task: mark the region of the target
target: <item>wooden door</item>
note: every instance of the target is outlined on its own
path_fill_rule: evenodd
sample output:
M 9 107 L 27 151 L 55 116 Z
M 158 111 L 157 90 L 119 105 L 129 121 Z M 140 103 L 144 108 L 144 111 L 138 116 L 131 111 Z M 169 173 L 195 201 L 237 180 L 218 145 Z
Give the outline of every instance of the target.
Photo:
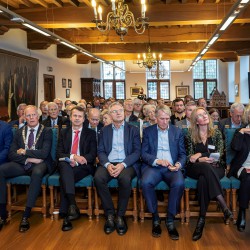
M 48 75 L 44 74 L 44 100 L 51 102 L 55 99 L 55 76 L 53 75 Z

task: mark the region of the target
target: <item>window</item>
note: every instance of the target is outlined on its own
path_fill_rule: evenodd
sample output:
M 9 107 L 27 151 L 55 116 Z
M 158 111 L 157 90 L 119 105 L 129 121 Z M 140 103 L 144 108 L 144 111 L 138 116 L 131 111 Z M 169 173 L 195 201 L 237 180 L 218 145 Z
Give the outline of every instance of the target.
M 197 63 L 194 67 L 193 71 L 194 91 L 194 97 L 196 100 L 203 97 L 206 99 L 210 99 L 210 95 L 214 88 L 215 87 L 217 87 L 217 60 L 201 60 L 197 62 Z
M 111 62 L 117 66 L 117 67 L 112 66 L 112 64 L 107 64 L 103 63 L 103 79 L 104 98 L 107 99 L 110 97 L 114 97 L 116 99 L 125 99 L 125 63 L 122 61 L 119 61 L 115 62 Z
M 151 69 L 151 70 L 146 72 L 147 82 L 147 89 L 148 97 L 154 99 L 158 99 L 162 98 L 170 100 L 170 83 L 169 76 L 170 66 L 170 62 L 168 61 L 162 61 L 160 65 L 158 61 L 158 63 L 156 67 Z

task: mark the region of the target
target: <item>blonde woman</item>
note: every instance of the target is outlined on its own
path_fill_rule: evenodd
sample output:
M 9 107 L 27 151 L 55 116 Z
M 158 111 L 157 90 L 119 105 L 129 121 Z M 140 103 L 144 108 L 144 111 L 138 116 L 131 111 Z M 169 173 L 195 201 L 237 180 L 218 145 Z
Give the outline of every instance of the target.
M 224 146 L 223 145 L 222 134 L 218 129 L 214 129 L 211 118 L 204 107 L 198 107 L 191 113 L 190 126 L 186 138 L 186 146 L 188 163 L 186 169 L 186 175 L 192 178 L 198 180 L 197 187 L 198 200 L 200 208 L 200 213 L 196 227 L 192 239 L 195 241 L 201 238 L 205 222 L 206 213 L 210 200 L 216 198 L 220 204 L 224 214 L 224 220 L 232 219 L 233 215 L 227 206 L 225 201 L 220 183 L 220 179 L 224 177 L 225 173 L 225 170 L 222 158 Z M 217 162 L 212 156 L 211 153 L 216 153 L 220 156 Z
M 101 119 L 104 126 L 104 127 L 112 123 L 112 118 L 108 111 L 108 109 L 104 109 L 101 113 Z

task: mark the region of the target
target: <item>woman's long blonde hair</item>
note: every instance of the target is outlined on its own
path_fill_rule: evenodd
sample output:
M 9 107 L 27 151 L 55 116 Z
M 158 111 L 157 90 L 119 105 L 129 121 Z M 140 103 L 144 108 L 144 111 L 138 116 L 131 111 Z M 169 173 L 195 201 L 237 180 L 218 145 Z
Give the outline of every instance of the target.
M 199 110 L 203 110 L 208 114 L 209 122 L 207 125 L 207 137 L 210 137 L 214 135 L 215 130 L 213 127 L 213 123 L 211 118 L 206 109 L 202 107 L 196 107 L 198 108 L 194 109 L 191 115 L 190 120 L 190 125 L 189 130 L 191 134 L 192 141 L 195 143 L 201 143 L 202 141 L 200 135 L 199 125 L 197 123 L 197 111 Z

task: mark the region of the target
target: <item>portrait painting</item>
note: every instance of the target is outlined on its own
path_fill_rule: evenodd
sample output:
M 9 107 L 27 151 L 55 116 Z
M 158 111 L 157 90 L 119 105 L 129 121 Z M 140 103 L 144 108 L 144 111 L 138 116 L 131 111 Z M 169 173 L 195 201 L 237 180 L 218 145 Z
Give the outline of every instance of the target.
M 16 111 L 19 104 L 22 103 L 37 105 L 37 97 L 38 93 L 37 89 L 38 81 L 38 59 L 18 54 L 0 49 L 0 117 L 8 117 L 11 119 L 17 119 Z

